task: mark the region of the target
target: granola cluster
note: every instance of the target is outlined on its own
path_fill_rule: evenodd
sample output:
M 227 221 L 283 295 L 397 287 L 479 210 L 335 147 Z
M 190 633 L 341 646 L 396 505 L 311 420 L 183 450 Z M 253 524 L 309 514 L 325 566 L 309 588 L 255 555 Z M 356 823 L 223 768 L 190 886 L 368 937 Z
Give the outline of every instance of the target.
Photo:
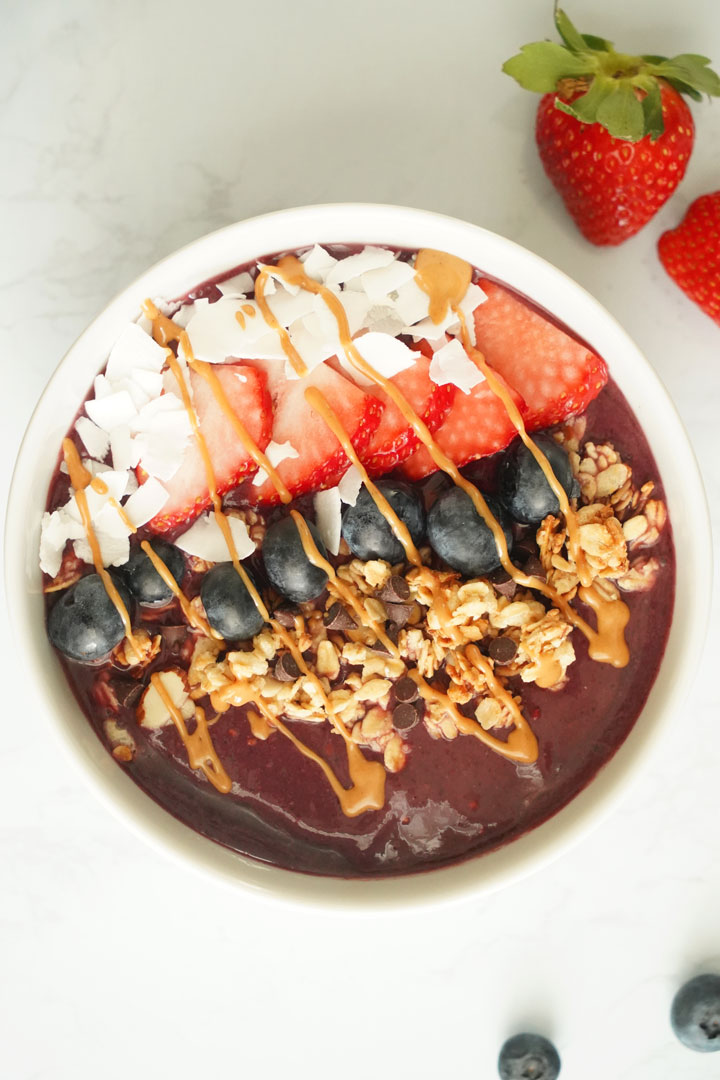
M 557 432 L 555 438 L 566 450 L 581 490 L 581 505 L 578 511 L 581 545 L 594 578 L 611 578 L 623 592 L 648 591 L 654 584 L 661 565 L 657 559 L 646 551 L 657 543 L 667 520 L 667 512 L 664 502 L 652 497 L 656 486 L 651 480 L 638 487 L 634 481 L 632 467 L 624 462 L 612 444 L 582 443 L 586 422 L 583 416 L 572 421 Z M 563 526 L 554 518 L 547 518 L 541 525 L 537 538 L 543 564 L 551 584 L 568 599 L 575 595 L 578 583 L 575 569 L 561 554 L 566 539 Z

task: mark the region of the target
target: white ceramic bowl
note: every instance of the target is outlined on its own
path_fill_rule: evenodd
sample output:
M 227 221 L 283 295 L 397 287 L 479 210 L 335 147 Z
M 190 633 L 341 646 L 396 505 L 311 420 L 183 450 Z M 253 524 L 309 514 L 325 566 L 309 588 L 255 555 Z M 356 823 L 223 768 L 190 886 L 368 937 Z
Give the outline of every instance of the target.
M 98 795 L 127 825 L 157 849 L 234 886 L 276 900 L 369 911 L 445 901 L 480 894 L 526 874 L 560 853 L 601 819 L 647 761 L 650 750 L 670 723 L 681 724 L 688 682 L 702 649 L 709 606 L 710 538 L 705 499 L 696 463 L 681 422 L 661 383 L 638 349 L 604 308 L 572 280 L 540 258 L 504 238 L 461 221 L 421 211 L 382 205 L 313 206 L 283 211 L 235 224 L 198 240 L 155 265 L 114 299 L 76 342 L 56 369 L 31 419 L 16 463 L 7 515 L 6 542 L 7 597 L 21 656 L 42 710 Z M 636 413 L 650 443 L 664 483 L 677 552 L 677 590 L 674 617 L 664 660 L 643 712 L 625 743 L 585 790 L 547 822 L 501 849 L 450 867 L 398 879 L 348 881 L 308 876 L 265 866 L 235 854 L 193 832 L 155 804 L 110 757 L 78 707 L 45 634 L 38 550 L 40 520 L 60 443 L 122 326 L 136 317 L 145 296 L 178 296 L 202 281 L 269 252 L 306 246 L 316 242 L 382 243 L 413 248 L 431 247 L 453 252 L 530 297 L 573 329 L 609 362 L 611 372 Z

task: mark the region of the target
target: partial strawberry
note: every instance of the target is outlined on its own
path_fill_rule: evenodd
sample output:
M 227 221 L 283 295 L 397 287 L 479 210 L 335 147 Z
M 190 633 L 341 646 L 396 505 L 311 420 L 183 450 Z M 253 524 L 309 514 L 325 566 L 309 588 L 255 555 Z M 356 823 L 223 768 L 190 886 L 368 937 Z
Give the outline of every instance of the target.
M 457 390 L 450 410 L 445 420 L 435 432 L 433 438 L 440 448 L 458 467 L 504 449 L 517 433 L 502 402 L 490 389 L 486 381 L 475 386 L 469 394 Z M 438 469 L 425 445 L 421 447 L 400 466 L 400 471 L 409 481 L 416 481 Z M 518 394 L 509 387 L 509 392 L 520 409 L 524 403 Z
M 720 191 L 699 197 L 690 206 L 683 220 L 675 229 L 666 232 L 659 238 L 658 247 L 660 259 L 666 271 L 682 290 L 713 319 L 720 325 Z
M 401 411 L 384 390 L 377 387 L 368 387 L 367 392 L 384 403 L 384 409 L 379 424 L 362 456 L 362 461 L 371 476 L 379 476 L 393 469 L 412 454 L 419 447 L 419 439 Z M 452 384 L 438 385 L 431 380 L 429 374 L 430 360 L 420 355 L 415 364 L 390 379 L 431 432 L 435 431 L 445 419 L 452 405 L 456 389 Z
M 533 430 L 552 425 L 584 410 L 606 384 L 608 376 L 606 363 L 587 347 L 571 337 L 558 326 L 508 290 L 490 280 L 482 280 L 478 283 L 489 298 L 475 310 L 476 345 L 488 362 L 524 400 L 523 418 L 529 430 Z
M 298 457 L 282 461 L 277 467 L 278 473 L 293 496 L 334 486 L 347 468 L 348 461 L 335 436 L 319 414 L 314 411 L 305 400 L 304 393 L 309 386 L 318 387 L 338 417 L 358 453 L 362 454 L 380 421 L 384 405 L 378 399 L 365 392 L 326 364 L 320 364 L 302 379 L 280 380 L 272 391 L 274 414 L 272 440 L 277 443 L 289 442 L 298 452 Z M 258 503 L 269 504 L 279 502 L 279 497 L 273 484 L 268 480 L 258 488 L 251 486 L 248 494 Z
M 616 52 L 612 43 L 593 35 L 580 34 L 563 11 L 556 8 L 555 24 L 564 44 L 543 41 L 527 45 L 502 66 L 525 89 L 544 94 L 537 111 L 536 140 L 545 171 L 565 202 L 566 208 L 586 238 L 597 245 L 617 245 L 632 236 L 652 218 L 682 180 L 694 144 L 693 118 L 681 94 L 700 101 L 703 93 L 720 95 L 720 77 L 708 67 L 709 58 L 686 53 L 671 59 L 657 55 L 629 56 Z
M 239 440 L 232 424 L 217 401 L 208 382 L 194 372 L 190 372 L 190 381 L 195 408 L 213 467 L 218 493 L 222 494 L 236 486 L 247 476 L 256 471 L 256 465 Z M 159 514 L 148 523 L 147 528 L 154 533 L 163 533 L 194 520 L 211 502 L 204 461 L 195 439 L 191 438 L 185 449 L 180 468 L 169 481 L 162 481 L 169 497 Z M 223 388 L 226 398 L 258 446 L 263 450 L 269 442 L 272 428 L 272 410 L 264 373 L 241 364 L 217 364 L 213 369 Z M 138 468 L 139 477 L 144 475 L 141 461 Z

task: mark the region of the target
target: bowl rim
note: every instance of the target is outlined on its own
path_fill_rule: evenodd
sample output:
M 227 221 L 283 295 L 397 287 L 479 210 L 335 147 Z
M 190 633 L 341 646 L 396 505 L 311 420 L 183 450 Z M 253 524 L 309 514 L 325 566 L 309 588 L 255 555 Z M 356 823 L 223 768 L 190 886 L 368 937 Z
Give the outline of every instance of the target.
M 700 567 L 712 568 L 709 514 L 698 467 L 684 427 L 668 394 L 646 358 L 606 309 L 563 271 L 514 242 L 471 223 L 423 210 L 373 203 L 330 203 L 281 210 L 237 222 L 197 239 L 160 260 L 120 291 L 88 326 L 57 365 L 30 418 L 13 470 L 5 528 L 5 571 L 8 605 L 20 662 L 41 711 L 92 790 L 116 817 L 156 850 L 218 882 L 276 904 L 322 908 L 357 915 L 451 903 L 477 897 L 521 879 L 557 858 L 611 813 L 669 729 L 674 714 L 681 711 L 693 673 L 700 661 L 710 607 L 710 593 Z M 252 258 L 315 242 L 437 246 L 459 255 L 522 292 L 561 319 L 608 359 L 614 377 L 641 421 L 667 491 L 677 551 L 683 546 L 683 560 L 676 559 L 675 608 L 665 655 L 647 701 L 630 734 L 584 790 L 548 820 L 500 848 L 455 864 L 397 877 L 346 879 L 308 875 L 266 865 L 232 852 L 197 833 L 162 809 L 114 762 L 78 707 L 36 615 L 42 602 L 36 554 L 40 520 L 28 491 L 29 478 L 42 469 L 39 459 L 58 410 L 69 381 L 81 386 L 84 372 L 98 372 L 120 326 L 137 315 L 144 296 L 177 295 Z M 615 369 L 608 353 L 617 350 L 622 360 Z M 691 528 L 686 525 L 683 507 L 693 509 Z M 50 476 L 55 465 L 46 459 L 44 470 Z M 75 409 L 86 393 L 80 388 Z

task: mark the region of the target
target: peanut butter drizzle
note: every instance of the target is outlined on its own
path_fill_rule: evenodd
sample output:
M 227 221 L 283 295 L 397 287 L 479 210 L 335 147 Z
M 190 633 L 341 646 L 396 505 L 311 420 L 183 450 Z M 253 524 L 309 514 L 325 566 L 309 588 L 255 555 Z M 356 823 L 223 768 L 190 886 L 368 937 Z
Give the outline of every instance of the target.
M 538 746 L 536 737 L 514 701 L 512 710 L 516 725 L 509 733 L 507 741 L 500 740 L 484 729 L 476 720 L 464 716 L 446 693 L 429 684 L 417 670 L 409 670 L 408 675 L 416 684 L 421 695 L 425 700 L 438 703 L 451 715 L 459 731 L 476 738 L 490 749 L 507 759 L 521 763 L 532 764 L 538 759 Z M 498 696 L 507 693 L 498 683 Z
M 369 477 L 338 417 L 323 394 L 315 387 L 309 387 L 304 394 L 306 400 L 323 419 L 338 440 L 348 458 L 361 475 L 364 484 L 376 505 L 389 524 L 394 534 L 403 547 L 408 561 L 419 567 L 423 565 L 421 557 L 411 538 L 410 532 L 382 493 Z
M 267 325 L 278 333 L 283 350 L 297 374 L 301 377 L 308 374 L 308 369 L 303 359 L 293 345 L 288 330 L 279 323 L 268 304 L 265 295 L 265 284 L 270 274 L 268 268 L 262 268 L 255 281 L 255 300 Z M 282 259 L 279 263 L 283 263 L 286 259 Z M 295 258 L 289 256 L 285 258 Z
M 160 673 L 153 673 L 150 680 L 167 708 L 186 750 L 190 767 L 196 770 L 201 770 L 213 786 L 224 795 L 231 791 L 232 783 L 218 756 L 213 744 L 204 711 L 201 707 L 196 706 L 195 715 L 196 727 L 192 735 L 188 731 L 185 720 L 168 693 L 162 681 Z
M 541 688 L 550 688 L 556 685 L 562 677 L 563 673 L 562 666 L 558 660 L 551 655 L 547 655 L 540 658 L 539 664 L 540 670 L 534 680 L 537 686 Z
M 111 577 L 103 565 L 101 549 L 93 527 L 85 490 L 93 481 L 92 475 L 82 464 L 78 450 L 70 438 L 65 438 L 62 443 L 63 457 L 68 470 L 70 482 L 75 492 L 76 501 L 91 552 L 95 569 L 102 581 L 107 594 L 121 618 L 127 642 L 138 660 L 142 657 L 133 633 L 129 613 Z M 107 493 L 107 485 L 101 481 L 101 485 Z
M 337 598 L 343 600 L 354 610 L 361 620 L 363 625 L 368 626 L 391 654 L 396 656 L 400 655 L 398 647 L 387 635 L 379 623 L 370 616 L 359 597 L 339 578 L 331 564 L 323 557 L 314 541 L 306 522 L 298 512 L 294 510 L 290 513 L 297 526 L 304 552 L 311 563 L 325 572 L 328 576 L 328 590 L 335 594 Z
M 431 249 L 421 249 L 417 254 L 414 267 L 416 284 L 429 296 L 429 314 L 432 321 L 437 324 L 443 320 L 450 309 L 455 309 L 462 301 L 472 278 L 472 267 L 466 261 L 442 251 Z
M 263 715 L 253 709 L 247 709 L 247 719 L 253 737 L 262 741 L 267 740 L 274 729 L 274 725 Z

